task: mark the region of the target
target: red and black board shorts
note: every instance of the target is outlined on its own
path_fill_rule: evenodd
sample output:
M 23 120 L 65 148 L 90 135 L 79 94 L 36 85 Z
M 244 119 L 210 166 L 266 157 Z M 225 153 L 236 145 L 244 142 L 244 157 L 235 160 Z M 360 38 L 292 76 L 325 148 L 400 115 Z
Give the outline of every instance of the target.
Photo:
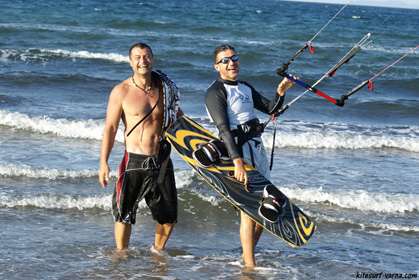
M 119 167 L 119 177 L 115 187 L 112 202 L 113 215 L 115 222 L 122 222 L 131 224 L 135 224 L 136 220 L 136 214 L 139 202 L 144 198 L 151 211 L 153 217 L 159 224 L 174 223 L 177 221 L 177 193 L 172 160 L 169 159 L 162 184 L 158 184 L 157 179 L 159 175 L 160 169 L 158 165 L 157 157 L 148 156 L 125 152 L 124 157 Z

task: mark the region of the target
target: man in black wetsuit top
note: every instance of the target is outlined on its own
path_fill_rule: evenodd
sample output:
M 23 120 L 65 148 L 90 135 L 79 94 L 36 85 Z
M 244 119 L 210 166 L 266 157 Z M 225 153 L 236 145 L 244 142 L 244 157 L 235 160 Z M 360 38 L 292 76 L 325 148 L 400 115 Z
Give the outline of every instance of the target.
M 219 138 L 223 141 L 226 147 L 230 158 L 233 162 L 235 167 L 235 171 L 234 175 L 236 179 L 243 182 L 246 187 L 248 183 L 248 177 L 242 159 L 250 163 L 263 175 L 268 179 L 270 178 L 270 173 L 268 161 L 261 137 L 263 126 L 259 121 L 255 113 L 255 109 L 267 114 L 272 114 L 279 110 L 283 104 L 285 92 L 295 83 L 286 78 L 277 86 L 277 93 L 272 100 L 268 100 L 259 93 L 249 84 L 243 81 L 238 81 L 239 63 L 238 57 L 233 47 L 229 45 L 223 45 L 216 48 L 213 54 L 214 64 L 215 69 L 220 73 L 220 77 L 211 84 L 207 91 L 205 99 L 205 104 L 210 117 L 215 124 L 219 134 Z M 254 249 L 262 232 L 263 228 L 242 212 L 241 217 L 240 236 L 242 245 L 244 262 L 246 266 L 255 266 L 254 253 Z

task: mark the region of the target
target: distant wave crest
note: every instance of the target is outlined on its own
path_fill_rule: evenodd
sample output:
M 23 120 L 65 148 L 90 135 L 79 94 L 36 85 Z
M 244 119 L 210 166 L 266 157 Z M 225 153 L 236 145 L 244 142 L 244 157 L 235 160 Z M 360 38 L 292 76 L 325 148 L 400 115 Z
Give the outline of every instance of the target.
M 388 134 L 384 127 L 381 132 L 382 133 L 370 134 L 366 131 L 342 131 L 330 130 L 298 132 L 277 132 L 275 147 L 297 147 L 313 149 L 323 148 L 326 149 L 371 149 L 394 148 L 419 153 L 419 142 L 417 137 L 402 133 L 403 134 Z M 272 147 L 272 134 L 264 134 L 263 137 L 264 143 L 267 143 L 267 147 Z
M 325 149 L 371 149 L 394 148 L 414 152 L 419 152 L 419 143 L 418 139 L 419 127 L 410 126 L 396 127 L 375 127 L 367 125 L 352 125 L 337 123 L 318 124 L 299 122 L 285 122 L 280 124 L 280 128 L 277 132 L 275 144 L 275 147 L 296 147 L 314 149 L 322 148 Z M 267 147 L 272 147 L 273 134 L 266 131 L 263 135 L 263 140 Z
M 50 133 L 54 134 L 60 137 L 69 138 L 89 139 L 96 140 L 101 140 L 104 124 L 104 120 L 78 120 L 54 119 L 44 116 L 43 117 L 37 116 L 32 116 L 15 112 L 14 113 L 7 110 L 0 110 L 0 125 L 3 125 L 18 129 L 27 130 L 34 132 L 43 134 Z M 117 135 L 116 141 L 123 142 L 123 132 L 121 131 Z
M 0 194 L 0 207 L 34 207 L 46 209 L 74 209 L 83 210 L 97 208 L 109 211 L 111 208 L 111 194 L 85 195 L 86 196 L 78 195 L 71 195 L 67 194 L 61 195 L 52 195 L 48 194 L 38 195 L 16 196 L 11 196 L 4 194 Z
M 281 128 L 277 133 L 275 147 L 294 147 L 316 149 L 371 149 L 394 148 L 419 153 L 418 127 L 388 127 L 356 126 L 351 126 L 344 124 L 314 124 L 298 122 L 299 123 L 282 123 Z M 42 134 L 51 133 L 61 137 L 68 138 L 101 140 L 104 124 L 104 120 L 78 120 L 54 119 L 44 116 L 32 116 L 6 110 L 0 110 L 0 125 L 3 125 L 18 129 L 27 130 Z M 272 132 L 268 130 L 263 135 L 263 140 L 267 148 L 272 147 Z M 123 142 L 123 132 L 121 125 L 116 137 L 116 141 Z
M 308 189 L 281 187 L 282 191 L 294 200 L 325 205 L 334 205 L 348 209 L 354 209 L 365 212 L 366 211 L 383 213 L 388 214 L 417 212 L 419 208 L 419 195 L 403 194 L 394 195 L 371 193 L 364 191 L 351 191 L 347 192 L 331 191 L 326 191 L 322 189 Z M 111 211 L 111 194 L 88 194 L 84 195 L 66 194 L 49 194 L 17 195 L 4 192 L 0 192 L 0 208 L 27 207 L 34 207 L 42 209 L 85 210 L 92 210 L 97 209 L 107 211 Z M 410 231 L 419 232 L 419 227 L 415 225 L 405 225 L 382 221 L 373 221 L 353 219 L 344 215 L 341 217 L 319 213 L 312 213 L 309 211 L 304 211 L 318 222 L 347 223 L 356 225 L 362 228 L 369 227 L 379 228 L 383 230 L 404 231 Z M 225 201 L 221 197 L 203 193 L 195 189 L 185 189 L 196 194 L 200 198 L 197 200 L 181 200 L 184 206 L 182 211 L 190 211 L 186 209 L 200 207 L 202 201 L 210 202 L 214 206 L 219 206 L 220 201 Z M 141 201 L 138 209 L 142 209 L 147 207 L 145 202 Z
M 323 221 L 321 222 L 336 223 L 343 223 L 352 224 L 358 226 L 362 229 L 369 227 L 380 229 L 386 231 L 386 230 L 397 231 L 402 231 L 407 232 L 411 231 L 415 232 L 419 232 L 419 226 L 411 225 L 405 225 L 392 223 L 378 222 L 373 222 L 363 221 L 363 222 L 352 220 L 354 219 L 343 217 L 339 217 L 327 215 L 316 213 L 312 213 L 309 211 L 304 212 L 318 222 Z
M 0 164 L 0 176 L 7 177 L 23 177 L 40 179 L 42 178 L 51 180 L 62 179 L 88 178 L 98 177 L 98 170 L 94 169 L 75 170 L 67 169 L 63 169 L 63 170 L 52 168 L 32 167 L 24 164 L 20 165 L 10 164 Z M 112 170 L 109 177 L 117 177 L 117 172 Z
M 419 211 L 419 195 L 413 194 L 396 194 L 374 193 L 368 192 L 364 190 L 339 190 L 327 191 L 320 188 L 314 189 L 281 187 L 281 189 L 287 196 L 306 202 L 328 204 L 335 205 L 342 208 L 353 209 L 364 211 L 368 211 L 384 213 L 392 213 L 397 212 L 401 213 Z
M 114 62 L 119 63 L 127 63 L 129 59 L 128 56 L 123 55 L 116 53 L 100 53 L 85 51 L 86 50 L 73 51 L 61 49 L 41 49 L 31 48 L 24 50 L 8 49 L 4 49 L 0 50 L 0 59 L 4 61 L 10 60 L 17 61 L 15 60 L 28 61 L 47 61 L 66 58 L 75 59 L 75 58 L 86 59 L 100 59 Z

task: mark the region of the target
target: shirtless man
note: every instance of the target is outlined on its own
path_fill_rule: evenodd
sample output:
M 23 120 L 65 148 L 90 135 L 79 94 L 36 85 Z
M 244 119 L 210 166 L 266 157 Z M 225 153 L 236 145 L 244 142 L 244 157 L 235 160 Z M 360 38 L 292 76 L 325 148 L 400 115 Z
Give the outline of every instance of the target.
M 115 87 L 110 94 L 106 117 L 106 121 L 102 140 L 99 179 L 102 186 L 106 189 L 110 170 L 107 162 L 114 144 L 120 120 L 124 123 L 125 154 L 119 168 L 119 175 L 112 200 L 113 216 L 116 224 L 114 229 L 116 245 L 118 249 L 128 248 L 132 226 L 136 221 L 136 212 L 140 201 L 144 198 L 151 211 L 153 219 L 157 221 L 153 248 L 158 251 L 163 250 L 177 220 L 177 195 L 174 177 L 173 165 L 170 159 L 170 145 L 164 138 L 164 130 L 177 118 L 184 114 L 179 107 L 179 92 L 174 82 L 166 75 L 158 71 L 153 71 L 153 54 L 151 49 L 147 44 L 137 43 L 130 48 L 129 55 L 129 61 L 134 74 Z

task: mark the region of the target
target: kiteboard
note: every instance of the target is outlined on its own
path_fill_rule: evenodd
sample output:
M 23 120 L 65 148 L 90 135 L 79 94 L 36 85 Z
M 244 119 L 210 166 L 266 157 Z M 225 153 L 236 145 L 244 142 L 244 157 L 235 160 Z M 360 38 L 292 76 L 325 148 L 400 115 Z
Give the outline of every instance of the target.
M 248 163 L 244 161 L 249 180 L 248 192 L 243 184 L 234 178 L 234 165 L 232 161 L 224 159 L 208 167 L 203 167 L 193 158 L 193 152 L 199 149 L 203 144 L 217 139 L 214 135 L 186 116 L 182 116 L 171 125 L 166 132 L 167 139 L 169 140 L 174 148 L 187 163 L 209 184 L 228 201 L 255 221 L 271 233 L 294 247 L 299 247 L 306 243 L 314 233 L 316 229 L 314 222 L 297 207 L 294 203 L 275 187 L 281 194 L 285 200 L 277 220 L 273 222 L 269 222 L 260 215 L 260 202 L 264 195 L 264 190 L 266 186 L 272 186 L 272 183 L 263 176 L 252 166 Z

